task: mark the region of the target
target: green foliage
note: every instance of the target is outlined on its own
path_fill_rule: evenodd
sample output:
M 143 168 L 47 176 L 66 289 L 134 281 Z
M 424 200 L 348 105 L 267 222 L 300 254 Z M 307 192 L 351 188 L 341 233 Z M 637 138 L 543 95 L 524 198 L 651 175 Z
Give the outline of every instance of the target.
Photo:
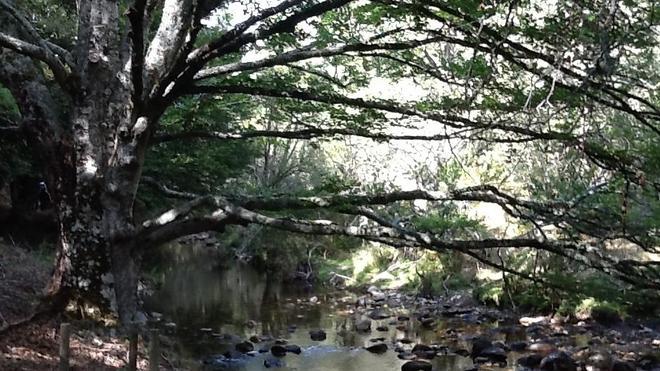
M 152 147 L 145 159 L 144 173 L 155 177 L 163 183 L 193 192 L 206 194 L 221 188 L 227 179 L 238 176 L 253 159 L 258 148 L 254 143 L 243 141 L 216 141 L 212 139 L 192 139 L 180 141 L 166 142 Z M 214 131 L 230 133 L 236 129 L 235 125 L 250 116 L 249 110 L 253 107 L 235 96 L 202 100 L 194 99 L 184 99 L 167 112 L 162 119 L 162 127 L 164 132 L 174 133 L 196 131 Z M 164 201 L 160 194 L 151 192 L 146 186 L 140 194 L 148 209 L 161 208 Z
M 411 220 L 412 225 L 419 231 L 432 233 L 435 235 L 447 238 L 458 238 L 464 236 L 469 236 L 473 233 L 481 232 L 484 230 L 480 221 L 472 219 L 458 211 L 454 205 L 444 205 L 436 209 L 432 210 L 424 215 L 414 216 Z
M 4 186 L 5 183 L 10 181 L 17 176 L 34 172 L 33 163 L 31 152 L 25 142 L 11 137 L 0 137 L 0 187 Z M 20 119 L 20 112 L 12 95 L 9 90 L 0 85 L 0 126 L 15 126 Z
M 42 37 L 47 37 L 49 40 L 67 48 L 72 47 L 76 32 L 77 27 L 75 17 L 70 16 L 76 12 L 76 2 L 71 0 L 58 1 L 44 0 L 18 0 L 16 5 L 20 8 L 29 12 L 31 20 L 36 27 Z

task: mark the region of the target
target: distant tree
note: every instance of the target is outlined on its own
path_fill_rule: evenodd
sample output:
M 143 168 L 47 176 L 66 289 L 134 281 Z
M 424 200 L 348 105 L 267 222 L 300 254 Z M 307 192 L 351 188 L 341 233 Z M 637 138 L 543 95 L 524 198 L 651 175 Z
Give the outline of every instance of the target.
M 152 246 L 189 234 L 210 230 L 221 231 L 229 224 L 256 224 L 304 234 L 341 234 L 389 244 L 458 252 L 480 259 L 476 251 L 501 247 L 540 249 L 575 260 L 642 287 L 660 288 L 657 263 L 612 257 L 604 247 L 608 241 L 623 239 L 645 252 L 658 252 L 660 120 L 658 104 L 658 8 L 650 1 L 559 2 L 553 5 L 532 1 L 503 2 L 414 0 L 392 1 L 311 0 L 255 1 L 169 0 L 102 1 L 0 0 L 0 81 L 10 92 L 21 115 L 10 125 L 2 124 L 1 135 L 19 135 L 35 151 L 53 199 L 59 228 L 57 265 L 49 288 L 51 303 L 61 305 L 74 298 L 116 308 L 122 322 L 132 321 L 137 310 L 136 291 L 140 259 Z M 201 194 L 171 188 L 162 179 L 150 178 L 151 185 L 183 203 L 151 220 L 135 220 L 134 206 L 148 153 L 160 154 L 168 147 L 150 148 L 187 139 L 193 145 L 261 137 L 303 139 L 346 135 L 360 136 L 377 140 L 467 140 L 478 145 L 536 145 L 549 155 L 548 170 L 580 180 L 578 188 L 563 178 L 517 190 L 503 190 L 489 183 L 461 189 L 402 191 L 378 194 L 326 193 L 317 197 Z M 533 227 L 519 238 L 465 238 L 465 234 L 435 233 L 433 226 L 449 227 L 453 223 L 425 221 L 423 231 L 379 215 L 379 205 L 422 198 L 439 204 L 488 202 L 499 205 L 512 217 Z M 162 125 L 164 116 L 176 114 L 177 106 L 227 102 L 247 100 L 242 111 L 219 113 L 217 125 Z M 358 228 L 319 220 L 299 220 L 261 211 L 317 208 L 367 217 L 373 223 Z M 245 107 L 259 108 L 262 100 L 277 105 L 278 119 L 297 124 L 284 131 L 237 125 L 233 121 L 246 117 Z M 396 100 L 365 92 L 375 77 L 408 83 L 427 94 Z M 434 134 L 404 134 L 421 127 L 437 127 Z M 496 263 L 486 263 L 522 275 Z M 149 163 L 165 169 L 155 158 Z

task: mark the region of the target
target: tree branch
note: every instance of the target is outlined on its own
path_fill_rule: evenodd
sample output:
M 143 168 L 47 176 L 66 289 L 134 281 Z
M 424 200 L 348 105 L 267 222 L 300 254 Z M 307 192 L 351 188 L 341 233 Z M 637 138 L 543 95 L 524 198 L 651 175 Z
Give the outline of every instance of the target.
M 0 8 L 12 17 L 22 32 L 26 34 L 31 39 L 32 43 L 17 38 L 4 33 L 0 33 L 0 46 L 4 46 L 17 52 L 45 62 L 52 71 L 59 84 L 67 91 L 71 91 L 70 81 L 69 78 L 71 74 L 66 67 L 67 62 L 71 61 L 71 55 L 60 47 L 43 39 L 29 21 L 16 9 L 9 3 L 5 0 L 0 0 Z M 60 54 L 64 61 L 60 60 L 54 53 Z
M 280 54 L 276 56 L 258 61 L 233 63 L 204 69 L 198 72 L 195 76 L 196 81 L 202 80 L 213 77 L 241 71 L 261 69 L 261 68 L 287 64 L 313 58 L 319 58 L 339 55 L 351 52 L 382 51 L 389 50 L 405 50 L 414 48 L 439 41 L 440 37 L 415 40 L 410 40 L 405 42 L 374 44 L 370 44 L 358 43 L 320 49 L 298 49 Z
M 172 141 L 183 140 L 208 139 L 211 140 L 244 140 L 256 138 L 310 139 L 322 137 L 343 136 L 352 136 L 368 138 L 379 141 L 400 140 L 420 140 L 424 141 L 445 140 L 460 137 L 461 132 L 450 134 L 420 135 L 401 135 L 364 131 L 349 129 L 335 129 L 331 128 L 325 129 L 310 128 L 308 129 L 294 130 L 288 131 L 266 130 L 262 130 L 239 133 L 231 133 L 215 131 L 189 131 L 174 133 L 167 133 L 155 136 L 153 140 L 153 144 L 158 144 Z
M 389 101 L 366 100 L 359 98 L 351 98 L 333 93 L 322 93 L 293 89 L 288 90 L 244 85 L 195 85 L 184 90 L 182 94 L 241 94 L 317 102 L 334 105 L 338 104 L 367 109 L 375 109 L 438 122 L 453 128 L 462 129 L 466 128 L 496 130 L 517 134 L 536 139 L 553 140 L 567 142 L 577 142 L 577 138 L 571 134 L 549 130 L 544 132 L 518 126 L 510 125 L 499 122 L 479 122 L 457 115 L 432 112 L 425 112 Z
M 133 87 L 132 96 L 133 105 L 138 112 L 141 112 L 144 91 L 143 80 L 145 49 L 144 36 L 145 32 L 144 28 L 144 24 L 146 17 L 146 12 L 147 0 L 135 0 L 132 7 L 128 10 L 127 16 L 131 25 L 131 29 L 129 37 L 132 43 L 131 52 L 130 73 Z

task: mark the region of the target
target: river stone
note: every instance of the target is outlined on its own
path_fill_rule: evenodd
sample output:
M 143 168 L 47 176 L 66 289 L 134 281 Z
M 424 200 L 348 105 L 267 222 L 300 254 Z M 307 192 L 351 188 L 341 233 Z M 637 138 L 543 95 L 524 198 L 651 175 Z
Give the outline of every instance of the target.
M 385 338 L 383 337 L 379 337 L 377 338 L 373 338 L 368 341 L 372 342 L 381 342 L 385 341 Z
M 292 344 L 285 346 L 285 350 L 288 352 L 296 354 L 301 354 L 302 350 L 300 346 Z
M 355 329 L 359 332 L 367 332 L 371 331 L 371 321 L 367 319 L 365 319 L 358 321 L 355 325 Z
M 266 368 L 276 368 L 283 367 L 286 365 L 285 364 L 284 360 L 278 358 L 272 357 L 270 358 L 266 358 L 263 363 Z
M 543 358 L 544 357 L 538 354 L 532 354 L 520 358 L 517 360 L 517 364 L 525 368 L 537 368 L 540 364 Z
M 505 363 L 507 359 L 507 355 L 506 351 L 498 347 L 494 346 L 485 349 L 480 352 L 478 356 L 483 357 L 491 361 L 501 363 Z
M 240 352 L 242 353 L 246 353 L 250 352 L 254 350 L 254 346 L 251 342 L 247 341 L 245 341 L 235 345 L 235 349 Z
M 402 365 L 401 370 L 404 371 L 432 371 L 432 364 L 428 362 L 415 360 L 412 360 Z
M 430 329 L 434 328 L 436 324 L 434 319 L 432 318 L 423 318 L 421 321 L 422 326 L 425 328 Z
M 470 353 L 472 357 L 476 357 L 481 356 L 483 351 L 489 348 L 493 347 L 493 345 L 491 341 L 483 337 L 477 337 L 472 340 L 472 346 L 471 353 Z
M 409 316 L 401 315 L 397 317 L 397 320 L 400 321 L 409 321 L 410 319 L 410 317 Z
M 284 346 L 276 344 L 277 345 L 273 345 L 270 349 L 270 351 L 274 356 L 278 357 L 282 357 L 286 355 L 287 351 L 287 350 Z
M 389 331 L 389 328 L 388 327 L 384 325 L 381 325 L 377 327 L 376 330 L 381 332 L 385 332 Z
M 405 352 L 401 352 L 396 356 L 400 359 L 405 360 L 412 360 L 417 358 L 418 357 L 414 354 L 413 353 L 404 351 Z
M 413 352 L 418 358 L 423 359 L 431 360 L 435 358 L 437 353 L 435 351 L 431 350 L 429 351 L 423 351 Z
M 601 370 L 611 370 L 613 363 L 613 359 L 611 355 L 608 351 L 601 350 L 597 350 L 592 353 L 588 358 L 586 364 L 596 369 Z
M 459 355 L 463 357 L 468 357 L 472 354 L 466 349 L 462 348 L 456 348 L 458 349 L 453 349 L 451 352 L 455 354 Z
M 519 323 L 524 326 L 539 325 L 545 325 L 549 322 L 547 317 L 543 316 L 539 316 L 535 317 L 522 317 L 519 319 Z
M 371 311 L 368 315 L 371 319 L 378 320 L 385 319 L 391 317 L 392 315 L 390 311 L 386 309 L 380 308 Z
M 320 329 L 316 330 L 313 330 L 309 331 L 310 336 L 311 340 L 316 341 L 322 341 L 326 340 L 327 336 L 324 330 Z
M 420 352 L 433 350 L 430 346 L 423 344 L 417 344 L 413 347 L 412 351 L 413 353 L 416 352 Z
M 249 338 L 249 340 L 250 342 L 255 343 L 259 343 L 260 341 L 259 337 L 258 337 L 255 335 L 254 335 Z
M 628 362 L 620 360 L 615 360 L 612 365 L 611 371 L 634 371 L 636 370 L 635 366 Z
M 576 366 L 574 360 L 566 353 L 562 351 L 554 352 L 545 357 L 541 362 L 539 366 L 540 369 L 546 371 L 576 371 Z
M 388 348 L 386 344 L 384 343 L 381 343 L 366 347 L 366 350 L 372 353 L 378 354 L 382 354 L 386 352 Z
M 523 341 L 515 341 L 517 342 L 512 342 L 508 344 L 509 348 L 514 351 L 521 352 L 519 351 L 524 351 L 527 347 L 528 346 L 527 342 Z
M 510 347 L 505 344 L 501 341 L 495 341 L 494 343 L 493 341 L 493 346 L 496 347 L 500 348 L 507 352 L 508 352 L 512 349 Z
M 620 323 L 622 320 L 618 313 L 614 310 L 610 308 L 606 307 L 596 307 L 591 310 L 591 318 L 595 321 L 603 325 L 608 326 L 614 325 Z
M 557 351 L 557 349 L 555 345 L 545 342 L 538 342 L 533 344 L 532 343 L 529 347 L 530 351 L 543 356 L 546 356 L 552 353 Z

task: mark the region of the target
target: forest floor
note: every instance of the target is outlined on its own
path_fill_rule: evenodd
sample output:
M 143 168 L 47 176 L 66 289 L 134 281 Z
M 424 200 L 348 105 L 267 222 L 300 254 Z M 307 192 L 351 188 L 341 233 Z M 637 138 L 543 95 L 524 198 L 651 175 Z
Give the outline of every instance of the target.
M 36 253 L 28 252 L 23 248 L 0 241 L 0 329 L 5 328 L 9 324 L 18 322 L 31 315 L 47 282 L 50 269 L 49 264 Z M 57 369 L 59 360 L 59 341 L 58 328 L 63 318 L 52 318 L 47 320 L 33 321 L 6 331 L 0 330 L 0 369 L 4 371 L 17 370 L 24 370 L 28 371 Z M 96 324 L 82 321 L 72 322 L 73 329 L 70 344 L 70 362 L 72 370 L 115 370 L 122 369 L 126 366 L 128 342 L 124 339 L 113 336 L 111 332 Z M 144 370 L 148 368 L 144 350 L 141 345 L 137 369 Z

